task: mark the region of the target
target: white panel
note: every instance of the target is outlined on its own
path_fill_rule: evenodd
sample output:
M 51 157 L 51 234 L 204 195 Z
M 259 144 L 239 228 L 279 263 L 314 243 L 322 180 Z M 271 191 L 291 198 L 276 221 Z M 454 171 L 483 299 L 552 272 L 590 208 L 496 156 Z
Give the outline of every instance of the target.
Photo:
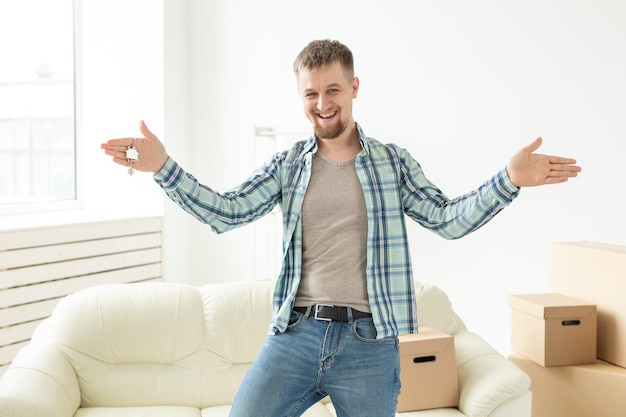
M 61 226 L 19 230 L 7 232 L 0 232 L 0 251 L 60 244 L 60 243 L 77 242 L 96 239 L 124 236 L 161 231 L 162 218 L 158 217 L 117 220 L 89 223 L 74 224 Z
M 96 240 L 54 245 L 53 247 L 49 246 L 43 246 L 0 252 L 0 264 L 5 269 L 9 269 L 32 265 L 36 262 L 40 264 L 95 256 L 105 254 L 123 252 L 146 248 L 157 247 L 161 247 L 161 234 L 154 232 L 152 233 L 100 239 Z
M 19 349 L 27 343 L 36 327 L 49 315 L 62 297 L 91 286 L 114 283 L 126 283 L 161 280 L 161 259 L 162 219 L 158 217 L 96 222 L 53 227 L 36 228 L 0 233 L 0 373 L 4 371 Z
M 137 265 L 141 265 L 160 262 L 161 254 L 161 248 L 143 250 L 95 257 L 62 262 L 39 265 L 34 266 L 3 271 L 0 271 L 0 288 L 9 288 L 49 281 L 92 274 L 102 271 L 111 271 L 131 267 Z

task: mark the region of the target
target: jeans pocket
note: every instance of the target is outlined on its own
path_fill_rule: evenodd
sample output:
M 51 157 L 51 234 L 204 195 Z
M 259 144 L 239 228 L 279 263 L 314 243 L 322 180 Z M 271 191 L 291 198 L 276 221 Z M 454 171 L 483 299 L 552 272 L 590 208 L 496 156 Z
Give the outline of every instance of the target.
M 304 315 L 303 313 L 296 311 L 292 311 L 290 317 L 289 323 L 288 324 L 288 328 L 294 328 L 296 327 L 303 321 Z
M 376 341 L 377 332 L 375 327 L 373 323 L 373 319 L 369 318 L 364 318 L 362 319 L 354 320 L 352 323 L 352 331 L 355 337 L 359 340 L 370 342 Z

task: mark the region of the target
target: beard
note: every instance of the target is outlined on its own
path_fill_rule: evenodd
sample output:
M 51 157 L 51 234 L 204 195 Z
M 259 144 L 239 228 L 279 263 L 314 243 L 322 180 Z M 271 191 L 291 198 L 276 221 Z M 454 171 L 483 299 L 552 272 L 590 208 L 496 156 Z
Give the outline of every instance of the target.
M 314 132 L 316 137 L 320 139 L 334 139 L 338 137 L 343 133 L 344 133 L 347 127 L 347 124 L 341 120 L 337 120 L 337 122 L 331 125 L 322 126 L 318 123 L 314 123 Z

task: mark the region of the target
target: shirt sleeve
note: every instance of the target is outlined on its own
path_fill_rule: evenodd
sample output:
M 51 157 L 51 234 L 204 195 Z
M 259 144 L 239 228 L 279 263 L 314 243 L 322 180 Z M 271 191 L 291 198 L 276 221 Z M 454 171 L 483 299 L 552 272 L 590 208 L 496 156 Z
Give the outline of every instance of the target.
M 224 193 L 220 193 L 201 183 L 192 175 L 188 173 L 174 160 L 170 157 L 162 169 L 152 177 L 159 184 L 169 198 L 186 211 L 200 221 L 209 225 L 215 233 L 221 233 L 247 224 L 269 213 L 279 200 L 280 194 L 280 183 L 276 174 L 277 166 L 276 157 L 254 172 L 252 176 L 240 185 Z
M 512 183 L 504 167 L 491 178 L 476 189 L 464 195 L 451 199 L 446 196 L 440 189 L 427 179 L 418 163 L 403 150 L 402 162 L 402 188 L 405 213 L 421 225 L 447 239 L 456 239 L 464 236 L 476 230 L 484 225 L 509 204 L 518 196 L 520 189 Z

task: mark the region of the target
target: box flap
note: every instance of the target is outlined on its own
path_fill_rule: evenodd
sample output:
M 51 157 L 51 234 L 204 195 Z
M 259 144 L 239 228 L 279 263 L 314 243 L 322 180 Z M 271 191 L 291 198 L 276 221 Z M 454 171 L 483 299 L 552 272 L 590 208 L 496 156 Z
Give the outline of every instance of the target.
M 454 345 L 454 337 L 445 333 L 426 327 L 420 327 L 418 334 L 407 334 L 399 336 L 400 346 L 400 356 L 410 356 L 414 355 L 419 356 L 425 356 L 434 355 L 449 348 L 451 344 Z
M 557 242 L 553 243 L 553 248 L 567 246 L 595 250 L 611 252 L 613 253 L 626 255 L 626 247 L 624 246 L 595 242 L 581 241 L 583 242 Z
M 513 308 L 534 316 L 545 319 L 556 318 L 579 318 L 586 317 L 596 311 L 596 305 L 583 300 L 556 293 L 546 293 L 544 294 L 535 294 L 515 295 L 509 296 L 509 305 Z

